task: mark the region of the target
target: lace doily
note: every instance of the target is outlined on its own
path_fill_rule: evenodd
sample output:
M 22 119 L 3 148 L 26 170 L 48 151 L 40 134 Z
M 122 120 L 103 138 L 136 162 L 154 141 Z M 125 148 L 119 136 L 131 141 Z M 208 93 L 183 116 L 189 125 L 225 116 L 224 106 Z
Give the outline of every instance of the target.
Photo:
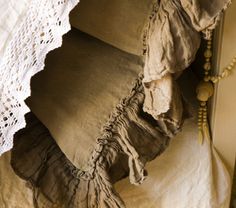
M 44 61 L 48 52 L 62 45 L 62 35 L 70 30 L 69 17 L 69 13 L 80 0 L 32 0 L 31 4 L 24 19 L 7 47 L 2 59 L 0 67 L 0 100 L 1 98 L 0 107 L 0 111 L 1 115 L 0 120 L 0 155 L 12 148 L 13 144 L 13 137 L 14 133 L 25 126 L 25 120 L 24 116 L 30 109 L 25 105 L 24 101 L 30 94 L 30 80 L 32 76 L 44 68 Z

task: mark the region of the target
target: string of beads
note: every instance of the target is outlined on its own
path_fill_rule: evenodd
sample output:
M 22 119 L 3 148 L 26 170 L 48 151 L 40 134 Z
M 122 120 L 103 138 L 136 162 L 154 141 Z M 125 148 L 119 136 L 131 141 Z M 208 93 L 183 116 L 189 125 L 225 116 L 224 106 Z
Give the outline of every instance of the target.
M 212 63 L 211 59 L 213 54 L 212 51 L 212 31 L 213 30 L 209 31 L 209 38 L 207 41 L 206 49 L 204 53 L 205 62 L 203 66 L 204 72 L 204 76 L 203 81 L 201 81 L 197 87 L 196 91 L 197 93 L 197 99 L 199 100 L 198 119 L 199 143 L 202 144 L 205 137 L 210 143 L 210 134 L 208 122 L 207 107 L 207 102 L 214 92 L 214 85 L 222 79 L 228 77 L 232 72 L 236 65 L 236 56 L 235 56 L 219 75 L 211 75 L 210 72 L 212 69 Z

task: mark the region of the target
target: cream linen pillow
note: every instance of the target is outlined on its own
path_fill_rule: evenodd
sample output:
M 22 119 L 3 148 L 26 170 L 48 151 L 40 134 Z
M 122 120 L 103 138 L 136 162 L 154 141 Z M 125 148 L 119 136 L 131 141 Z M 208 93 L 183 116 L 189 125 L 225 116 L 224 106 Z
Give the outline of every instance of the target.
M 99 0 L 81 0 L 77 7 L 72 11 L 71 16 L 71 22 L 72 26 L 78 29 L 102 40 L 120 49 L 130 53 L 138 55 L 142 55 L 143 51 L 143 36 L 149 20 L 149 16 L 152 14 L 153 6 L 156 1 L 152 0 Z

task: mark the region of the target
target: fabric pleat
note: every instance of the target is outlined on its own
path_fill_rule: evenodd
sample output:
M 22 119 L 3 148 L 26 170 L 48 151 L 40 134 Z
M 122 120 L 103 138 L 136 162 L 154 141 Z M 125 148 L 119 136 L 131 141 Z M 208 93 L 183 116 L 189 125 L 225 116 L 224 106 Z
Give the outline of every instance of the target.
M 88 171 L 84 171 L 77 168 L 67 159 L 54 140 L 45 126 L 31 113 L 26 116 L 27 124 L 26 128 L 20 131 L 16 134 L 14 147 L 12 151 L 12 167 L 19 176 L 30 182 L 34 190 L 34 197 L 35 207 L 43 208 L 46 207 L 57 207 L 74 208 L 79 207 L 83 208 L 92 207 L 123 207 L 125 206 L 122 200 L 113 188 L 113 184 L 117 181 L 129 175 L 131 183 L 138 185 L 143 182 L 147 174 L 144 168 L 146 163 L 162 153 L 168 145 L 171 136 L 150 116 L 142 111 L 142 106 L 144 95 L 141 76 L 136 82 L 129 96 L 123 99 L 111 115 L 106 125 L 104 125 L 103 134 L 97 141 L 97 146 L 88 162 L 90 167 Z M 175 128 L 175 133 L 179 130 Z

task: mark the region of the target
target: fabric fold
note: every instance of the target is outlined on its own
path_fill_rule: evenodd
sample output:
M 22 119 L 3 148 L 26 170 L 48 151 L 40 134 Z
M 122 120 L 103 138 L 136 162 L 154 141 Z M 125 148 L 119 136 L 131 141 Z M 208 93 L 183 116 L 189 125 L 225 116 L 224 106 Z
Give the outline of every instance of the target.
M 144 35 L 144 53 L 145 58 L 144 75 L 143 83 L 145 88 L 146 96 L 144 103 L 144 110 L 153 116 L 154 118 L 165 117 L 168 112 L 173 106 L 181 108 L 181 104 L 177 102 L 173 99 L 179 92 L 172 92 L 174 80 L 190 65 L 195 58 L 196 53 L 200 45 L 200 32 L 204 32 L 207 39 L 208 37 L 207 30 L 214 28 L 223 10 L 227 7 L 231 0 L 217 0 L 209 2 L 198 0 L 179 0 L 175 1 L 171 0 L 163 0 L 153 5 L 153 11 L 150 15 L 150 20 L 146 28 Z M 180 121 L 181 117 L 177 118 L 174 118 Z M 155 102 L 159 99 L 160 103 Z M 177 87 L 175 83 L 174 88 Z M 171 119 L 170 112 L 169 115 Z
M 56 206 L 69 208 L 82 207 L 80 208 L 97 207 L 124 207 L 123 202 L 113 188 L 113 184 L 117 181 L 129 175 L 131 183 L 138 185 L 145 179 L 146 173 L 144 169 L 145 164 L 159 155 L 165 150 L 168 145 L 170 138 L 156 121 L 147 114 L 142 111 L 142 105 L 144 98 L 142 75 L 137 80 L 129 96 L 125 97 L 116 108 L 102 131 L 103 133 L 101 137 L 97 139 L 97 146 L 91 155 L 91 159 L 88 163 L 88 170 L 85 171 L 77 168 L 69 161 L 57 145 L 47 129 L 36 117 L 31 114 L 27 115 L 27 127 L 17 133 L 14 147 L 12 151 L 12 166 L 18 175 L 31 183 L 34 188 L 34 199 L 36 207 L 49 207 Z
M 230 5 L 232 1 L 230 0 L 216 0 L 212 1 L 196 0 L 180 0 L 182 6 L 185 12 L 187 13 L 191 20 L 191 23 L 196 30 L 205 34 L 205 35 L 207 39 L 209 34 L 208 34 L 207 30 L 210 30 L 215 28 L 222 15 L 223 11 Z
M 18 175 L 29 182 L 33 189 L 35 207 L 45 207 L 49 208 L 56 207 L 64 208 L 79 207 L 83 208 L 94 207 L 124 207 L 122 200 L 118 196 L 115 192 L 104 169 L 107 166 L 98 165 L 93 176 L 89 179 L 84 176 L 84 172 L 74 167 L 70 161 L 65 156 L 54 141 L 46 128 L 31 114 L 27 114 L 27 127 L 19 132 L 17 136 L 16 146 L 13 148 L 12 157 L 12 167 Z

